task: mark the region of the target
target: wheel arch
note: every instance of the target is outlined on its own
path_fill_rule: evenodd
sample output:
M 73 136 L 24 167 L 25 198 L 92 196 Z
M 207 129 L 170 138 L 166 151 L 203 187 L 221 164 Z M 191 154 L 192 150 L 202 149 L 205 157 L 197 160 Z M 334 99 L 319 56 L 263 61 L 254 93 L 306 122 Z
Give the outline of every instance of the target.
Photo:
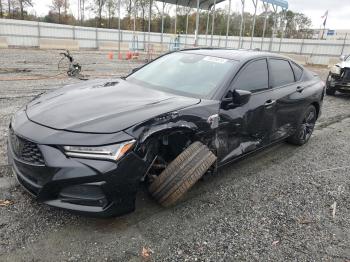
M 169 127 L 157 130 L 153 132 L 142 138 L 138 146 L 137 151 L 139 155 L 143 157 L 145 161 L 150 162 L 159 152 L 159 146 L 170 146 L 168 143 L 171 143 L 173 137 L 181 138 L 182 143 L 179 142 L 178 146 L 180 147 L 186 142 L 193 142 L 199 139 L 196 136 L 196 132 L 193 128 L 181 126 L 174 127 Z M 170 142 L 169 141 L 170 138 Z

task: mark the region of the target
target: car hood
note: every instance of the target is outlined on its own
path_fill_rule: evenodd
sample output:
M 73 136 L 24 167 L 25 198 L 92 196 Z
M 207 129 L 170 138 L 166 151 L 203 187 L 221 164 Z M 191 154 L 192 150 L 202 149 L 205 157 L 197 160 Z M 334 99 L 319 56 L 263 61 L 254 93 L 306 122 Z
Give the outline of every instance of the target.
M 342 61 L 341 63 L 335 64 L 341 68 L 350 68 L 350 61 Z
M 26 108 L 27 117 L 32 121 L 51 128 L 77 132 L 98 133 L 112 133 L 120 131 L 161 114 L 177 110 L 199 103 L 201 99 L 180 96 L 143 87 L 126 81 L 121 79 L 99 79 L 66 86 L 55 91 L 39 96 L 28 104 Z

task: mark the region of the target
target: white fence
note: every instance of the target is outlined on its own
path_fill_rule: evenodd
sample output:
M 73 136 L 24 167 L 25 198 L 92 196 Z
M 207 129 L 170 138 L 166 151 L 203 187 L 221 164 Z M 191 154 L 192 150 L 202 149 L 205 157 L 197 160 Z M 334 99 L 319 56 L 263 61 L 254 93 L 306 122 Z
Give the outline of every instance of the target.
M 102 42 L 119 42 L 119 30 L 63 25 L 37 22 L 6 19 L 0 19 L 0 38 L 5 38 L 9 47 L 39 47 L 39 39 L 52 39 L 73 40 L 78 42 L 79 48 L 88 49 L 97 49 Z M 284 53 L 290 55 L 301 62 L 316 64 L 331 64 L 335 62 L 341 54 L 350 54 L 350 40 L 321 40 L 293 39 L 265 38 L 263 44 L 261 38 L 254 38 L 252 48 L 257 48 L 268 51 Z M 140 50 L 144 49 L 144 44 L 148 39 L 147 32 L 138 32 L 134 35 L 132 31 L 121 30 L 120 42 L 128 43 L 130 49 L 135 48 Z M 180 35 L 180 48 L 193 46 L 194 40 L 194 35 Z M 213 36 L 212 47 L 226 47 L 226 36 Z M 238 48 L 239 44 L 239 37 L 229 36 L 227 43 L 227 48 Z M 174 43 L 175 35 L 169 34 L 163 34 L 163 43 L 167 45 L 170 49 Z M 200 35 L 198 41 L 199 46 L 211 46 L 211 36 Z M 150 38 L 150 43 L 161 43 L 161 33 L 151 33 Z M 244 37 L 242 48 L 250 49 L 251 37 Z

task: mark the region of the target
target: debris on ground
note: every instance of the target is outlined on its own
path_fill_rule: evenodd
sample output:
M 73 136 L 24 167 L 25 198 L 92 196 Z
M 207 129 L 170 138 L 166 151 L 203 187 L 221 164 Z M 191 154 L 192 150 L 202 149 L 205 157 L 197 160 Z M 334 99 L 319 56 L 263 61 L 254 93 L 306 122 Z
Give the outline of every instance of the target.
M 272 246 L 276 246 L 278 243 L 279 245 L 279 242 L 281 241 L 277 240 L 272 242 Z
M 332 217 L 335 218 L 337 205 L 337 202 L 334 202 L 331 206 L 332 213 Z
M 1 207 L 5 207 L 9 206 L 13 204 L 13 202 L 9 200 L 0 200 L 0 205 Z
M 146 260 L 150 259 L 152 253 L 154 253 L 152 249 L 146 247 L 142 247 L 141 256 L 142 258 Z

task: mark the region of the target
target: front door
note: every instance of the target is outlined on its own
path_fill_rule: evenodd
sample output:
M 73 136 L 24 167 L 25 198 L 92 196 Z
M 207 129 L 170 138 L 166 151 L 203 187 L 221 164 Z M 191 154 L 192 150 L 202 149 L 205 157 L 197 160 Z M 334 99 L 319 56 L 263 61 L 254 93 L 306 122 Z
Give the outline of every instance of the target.
M 250 152 L 270 143 L 270 133 L 274 120 L 275 100 L 273 100 L 272 90 L 269 88 L 268 79 L 267 59 L 258 59 L 248 63 L 243 67 L 235 78 L 228 92 L 236 90 L 244 90 L 252 92 L 250 99 L 247 103 L 241 106 L 228 108 L 223 107 L 220 109 L 219 116 L 218 140 L 219 146 L 218 156 L 219 164 L 223 164 L 242 155 Z

